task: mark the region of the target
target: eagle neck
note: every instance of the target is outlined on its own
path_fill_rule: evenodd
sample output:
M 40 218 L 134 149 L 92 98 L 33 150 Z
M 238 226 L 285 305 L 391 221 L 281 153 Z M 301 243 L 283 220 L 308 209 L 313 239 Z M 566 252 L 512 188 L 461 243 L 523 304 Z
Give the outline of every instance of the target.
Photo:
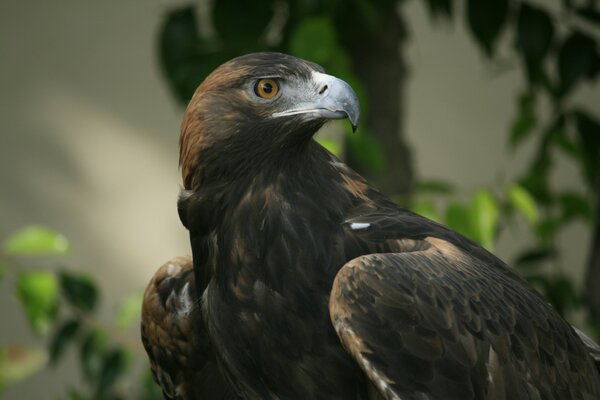
M 263 168 L 250 175 L 241 175 L 223 190 L 218 206 L 222 209 L 216 228 L 220 259 L 214 277 L 224 296 L 233 296 L 241 290 L 240 285 L 252 285 L 257 282 L 277 292 L 283 292 L 294 276 L 312 277 L 323 284 L 323 294 L 329 288 L 340 264 L 329 257 L 338 240 L 336 233 L 342 234 L 344 215 L 361 201 L 344 186 L 339 165 L 343 165 L 318 144 L 313 143 L 306 153 L 288 157 L 267 168 Z M 302 266 L 302 270 L 292 271 L 291 265 Z M 298 259 L 306 260 L 300 263 L 291 262 Z

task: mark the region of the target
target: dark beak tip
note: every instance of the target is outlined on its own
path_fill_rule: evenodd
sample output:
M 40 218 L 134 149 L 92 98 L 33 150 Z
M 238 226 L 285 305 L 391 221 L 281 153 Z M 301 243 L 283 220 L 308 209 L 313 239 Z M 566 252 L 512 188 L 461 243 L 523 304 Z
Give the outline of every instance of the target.
M 356 133 L 357 127 L 358 129 L 358 124 L 356 123 L 352 123 L 351 121 L 352 132 L 355 133 Z

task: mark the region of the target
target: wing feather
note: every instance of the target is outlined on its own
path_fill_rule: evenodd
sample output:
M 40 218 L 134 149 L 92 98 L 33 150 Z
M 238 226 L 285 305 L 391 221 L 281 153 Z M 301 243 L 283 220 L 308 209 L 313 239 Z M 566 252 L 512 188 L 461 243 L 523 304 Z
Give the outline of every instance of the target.
M 171 400 L 197 400 L 201 399 L 230 400 L 236 398 L 220 371 L 202 318 L 200 300 L 197 296 L 191 257 L 176 257 L 163 265 L 155 274 L 146 289 L 143 300 L 141 329 L 142 341 L 149 358 L 154 379 L 161 387 L 165 398 Z
M 584 345 L 570 325 L 554 312 L 541 296 L 518 278 L 506 266 L 491 265 L 487 254 L 466 251 L 439 236 L 414 239 L 418 244 L 398 247 L 409 251 L 363 255 L 348 262 L 338 273 L 334 282 L 329 305 L 332 322 L 346 350 L 352 354 L 366 374 L 386 399 L 591 399 L 600 397 L 600 376 Z M 366 233 L 389 241 L 393 235 Z

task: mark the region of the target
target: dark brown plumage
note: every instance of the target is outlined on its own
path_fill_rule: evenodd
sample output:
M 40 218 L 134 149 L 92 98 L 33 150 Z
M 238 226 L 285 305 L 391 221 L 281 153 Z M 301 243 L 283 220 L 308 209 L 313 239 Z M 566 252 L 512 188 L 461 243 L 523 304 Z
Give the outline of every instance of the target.
M 543 298 L 494 255 L 454 231 L 396 206 L 311 139 L 314 134 L 328 119 L 348 117 L 354 126 L 359 118 L 355 94 L 345 82 L 325 74 L 318 65 L 277 53 L 260 53 L 237 58 L 216 69 L 197 90 L 186 111 L 181 129 L 180 154 L 184 188 L 178 204 L 181 220 L 191 234 L 194 276 L 192 280 L 189 260 L 175 260 L 180 269 L 163 266 L 150 284 L 144 300 L 142 335 L 157 380 L 168 398 L 197 399 L 245 398 L 256 399 L 590 399 L 600 398 L 600 372 L 594 361 L 600 352 L 594 342 L 578 333 L 551 308 Z M 262 98 L 264 90 L 276 90 L 272 98 Z

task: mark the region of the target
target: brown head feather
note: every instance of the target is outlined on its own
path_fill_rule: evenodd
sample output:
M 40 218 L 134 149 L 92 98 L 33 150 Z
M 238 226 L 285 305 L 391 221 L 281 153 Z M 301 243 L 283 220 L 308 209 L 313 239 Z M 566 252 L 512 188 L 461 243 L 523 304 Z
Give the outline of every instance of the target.
M 246 130 L 250 124 L 266 118 L 272 112 L 266 104 L 261 104 L 250 98 L 248 88 L 253 79 L 266 76 L 298 77 L 308 79 L 312 71 L 324 71 L 316 64 L 287 55 L 278 53 L 254 53 L 231 60 L 220 66 L 207 77 L 197 89 L 185 111 L 180 130 L 180 164 L 185 189 L 197 190 L 201 179 L 199 172 L 201 162 L 210 162 L 201 159 L 203 151 L 218 142 L 222 142 L 236 134 L 243 126 Z

